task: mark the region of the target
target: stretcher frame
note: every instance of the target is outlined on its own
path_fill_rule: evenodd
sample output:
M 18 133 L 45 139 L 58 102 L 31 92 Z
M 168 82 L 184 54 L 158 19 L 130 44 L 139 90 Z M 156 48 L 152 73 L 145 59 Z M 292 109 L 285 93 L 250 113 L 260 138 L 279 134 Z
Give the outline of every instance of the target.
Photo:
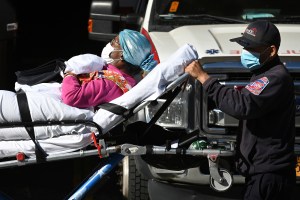
M 45 121 L 23 122 L 18 122 L 0 123 L 0 128 L 11 127 L 37 126 L 61 125 L 66 125 L 83 124 L 94 127 L 98 130 L 99 134 L 99 140 L 101 140 L 102 129 L 97 123 L 90 120 L 64 120 L 62 121 Z M 59 155 L 49 155 L 45 158 L 45 162 L 60 160 L 71 158 L 75 158 L 88 156 L 100 154 L 96 148 L 91 150 L 86 150 L 83 148 L 78 151 L 74 152 L 63 153 Z M 2 168 L 18 166 L 23 166 L 29 164 L 34 164 L 39 162 L 35 156 L 31 158 L 26 158 L 22 160 L 8 160 L 0 161 L 0 169 Z M 145 101 L 141 102 L 138 102 L 135 107 L 134 107 L 115 124 L 112 129 L 132 116 L 144 108 L 152 102 L 150 101 Z M 178 88 L 177 89 L 176 93 L 180 92 L 182 84 L 188 79 L 188 74 L 184 74 L 167 86 L 165 91 L 162 95 L 170 92 L 174 93 L 174 89 Z M 149 126 L 154 124 L 155 122 L 153 119 L 152 122 L 149 122 Z M 174 95 L 174 99 L 178 94 Z M 104 144 L 102 139 L 102 141 L 102 147 Z M 111 152 L 111 150 L 107 150 L 107 152 Z M 170 101 L 167 103 L 171 103 Z
M 176 154 L 200 156 L 204 156 L 208 158 L 211 178 L 210 179 L 211 186 L 218 191 L 224 191 L 230 188 L 233 182 L 232 175 L 225 169 L 219 169 L 218 162 L 218 158 L 222 156 L 233 156 L 235 152 L 234 148 L 234 144 L 232 144 L 230 149 L 225 150 L 215 149 L 206 149 L 196 150 L 173 148 L 162 146 L 140 146 L 132 144 L 121 144 L 114 146 L 107 146 L 105 139 L 101 138 L 101 134 L 98 140 L 101 147 L 100 150 L 96 148 L 86 150 L 85 148 L 73 152 L 63 153 L 59 155 L 49 155 L 45 158 L 45 162 L 48 162 L 97 155 L 101 157 L 110 157 L 111 159 L 84 182 L 79 185 L 67 198 L 71 200 L 83 199 L 90 190 L 107 174 L 116 167 L 117 164 L 126 156 L 131 156 L 151 154 L 156 154 L 160 155 L 165 154 Z M 189 75 L 185 73 L 167 86 L 165 92 L 159 96 L 170 93 L 171 98 L 167 100 L 148 124 L 150 128 L 157 120 L 172 101 L 179 93 L 188 80 Z M 59 125 L 68 125 L 80 123 L 95 127 L 101 133 L 101 127 L 93 121 L 83 120 L 68 120 L 66 121 L 47 121 L 25 122 L 6 123 L 0 124 L 0 127 L 36 126 Z M 38 159 L 34 158 L 26 158 L 22 160 L 8 160 L 0 161 L 0 168 L 15 167 L 38 163 Z M 114 125 L 112 129 L 150 104 L 153 101 L 144 101 L 139 103 L 131 109 L 128 115 L 122 118 Z

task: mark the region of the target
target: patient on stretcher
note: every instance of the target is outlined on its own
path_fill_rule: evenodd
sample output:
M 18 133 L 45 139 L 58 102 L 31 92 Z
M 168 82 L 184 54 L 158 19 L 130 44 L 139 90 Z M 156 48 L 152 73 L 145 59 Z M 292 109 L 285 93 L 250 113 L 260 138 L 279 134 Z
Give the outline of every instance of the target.
M 83 71 L 84 67 L 82 66 L 76 66 L 80 63 L 83 63 L 79 60 L 90 55 L 80 55 L 79 57 L 75 57 L 66 62 L 66 72 L 62 84 L 62 98 L 63 102 L 71 106 L 81 108 L 94 107 L 104 103 L 106 103 L 120 96 L 135 86 L 138 81 L 133 78 L 140 75 L 145 71 L 149 72 L 158 64 L 153 58 L 153 54 L 151 54 L 151 45 L 144 35 L 136 31 L 125 29 L 103 48 L 101 57 L 95 58 L 90 54 L 91 60 L 95 60 L 94 70 Z
M 113 128 L 119 121 L 123 119 L 123 115 L 118 115 L 101 108 L 93 113 L 90 109 L 81 109 L 67 105 L 58 100 L 57 93 L 53 92 L 47 93 L 47 84 L 41 84 L 39 86 L 26 86 L 16 84 L 16 88 L 20 88 L 26 92 L 31 116 L 33 121 L 38 120 L 53 120 L 76 119 L 86 119 L 97 123 L 101 128 L 101 133 L 94 129 L 83 124 L 79 124 L 72 126 L 67 126 L 63 128 L 59 125 L 44 127 L 34 127 L 36 138 L 41 146 L 49 155 L 53 155 L 78 150 L 85 147 L 93 142 L 91 137 L 92 133 L 99 134 L 105 134 Z M 181 76 L 184 72 L 184 67 L 199 57 L 197 52 L 192 45 L 186 44 L 179 49 L 168 59 L 164 62 L 160 63 L 146 76 L 136 85 L 122 95 L 109 102 L 123 107 L 126 109 L 130 109 L 144 101 L 151 101 L 157 99 L 165 90 L 166 86 Z M 35 156 L 35 148 L 26 131 L 23 127 L 12 127 L 4 128 L 0 127 L 0 158 L 4 157 L 15 156 L 17 152 L 23 152 L 28 156 Z M 16 98 L 14 93 L 9 94 L 7 91 L 0 91 L 0 98 L 6 106 L 2 106 L 0 118 L 1 123 L 6 122 L 11 122 L 20 120 L 17 101 L 13 98 Z M 61 87 L 59 84 L 53 87 L 53 91 L 59 91 Z M 66 134 L 63 129 L 68 129 Z M 7 107 L 13 110 L 7 111 Z

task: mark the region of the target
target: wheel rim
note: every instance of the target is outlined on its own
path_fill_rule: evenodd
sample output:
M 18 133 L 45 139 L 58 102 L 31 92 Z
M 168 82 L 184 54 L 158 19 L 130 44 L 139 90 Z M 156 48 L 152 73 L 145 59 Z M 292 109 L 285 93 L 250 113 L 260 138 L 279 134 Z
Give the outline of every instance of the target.
M 222 183 L 220 183 L 213 179 L 211 175 L 210 178 L 210 186 L 215 190 L 219 192 L 223 192 L 227 190 L 232 186 L 233 180 L 232 176 L 227 170 L 221 169 L 220 170 L 220 175 L 224 178 L 224 182 Z

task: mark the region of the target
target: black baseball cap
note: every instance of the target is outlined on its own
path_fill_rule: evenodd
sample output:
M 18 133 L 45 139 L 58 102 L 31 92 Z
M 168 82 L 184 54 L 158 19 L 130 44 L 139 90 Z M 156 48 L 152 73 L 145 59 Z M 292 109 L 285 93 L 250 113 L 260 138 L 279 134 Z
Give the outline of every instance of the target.
M 272 23 L 268 21 L 264 20 L 259 20 L 254 22 L 253 22 L 248 25 L 241 37 L 230 39 L 231 42 L 236 42 L 242 46 L 247 48 L 253 48 L 263 46 L 268 46 L 275 45 L 278 49 L 280 45 L 281 39 L 279 31 L 277 27 Z

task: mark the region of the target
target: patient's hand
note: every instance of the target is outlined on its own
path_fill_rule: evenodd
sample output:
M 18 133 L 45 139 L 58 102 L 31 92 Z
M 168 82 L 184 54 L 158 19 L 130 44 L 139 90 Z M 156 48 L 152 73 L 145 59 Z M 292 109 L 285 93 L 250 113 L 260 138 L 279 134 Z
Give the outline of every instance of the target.
M 201 65 L 198 61 L 198 60 L 191 62 L 185 69 L 185 72 L 189 73 L 191 76 L 195 78 L 203 84 L 209 77 L 209 76 L 203 69 Z

